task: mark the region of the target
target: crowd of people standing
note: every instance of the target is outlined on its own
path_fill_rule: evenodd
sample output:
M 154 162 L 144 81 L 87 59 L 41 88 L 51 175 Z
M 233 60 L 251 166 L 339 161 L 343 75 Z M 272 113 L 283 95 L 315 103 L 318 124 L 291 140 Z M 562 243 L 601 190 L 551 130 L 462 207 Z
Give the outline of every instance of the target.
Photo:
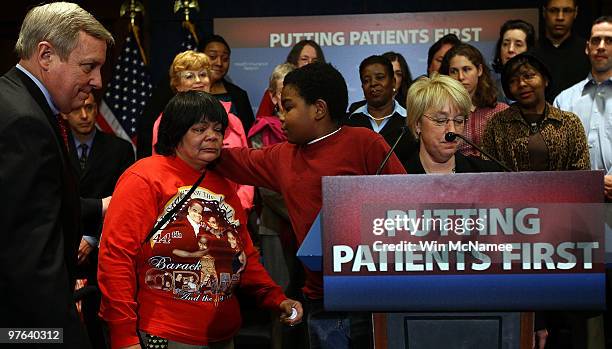
M 404 56 L 396 52 L 374 53 L 359 64 L 363 101 L 349 101 L 346 82 L 314 40 L 297 42 L 283 62 L 274 68 L 256 114 L 245 91 L 228 79 L 232 47 L 217 34 L 204 41 L 201 51 L 182 51 L 175 58 L 139 125 L 138 162 L 128 144 L 92 127 L 97 108 L 95 91 L 102 87 L 100 71 L 114 37 L 91 14 L 74 4 L 60 2 L 34 7 L 24 18 L 16 48 L 20 62 L 0 79 L 0 176 L 0 186 L 11 204 L 0 213 L 6 225 L 0 260 L 13 267 L 0 271 L 0 308 L 6 311 L 0 327 L 63 327 L 66 348 L 234 348 L 234 339 L 241 325 L 240 298 L 249 297 L 273 316 L 271 347 L 338 348 L 372 348 L 371 313 L 325 311 L 322 274 L 303 267 L 295 255 L 322 206 L 321 180 L 323 176 L 376 174 L 387 153 L 396 148 L 380 174 L 443 174 L 504 171 L 491 157 L 512 171 L 604 170 L 602 191 L 606 201 L 612 198 L 612 15 L 594 19 L 588 40 L 571 31 L 578 12 L 577 0 L 547 0 L 543 2 L 544 36 L 537 39 L 533 25 L 521 19 L 510 19 L 501 26 L 495 52 L 488 54 L 450 34 L 435 42 L 428 51 L 427 74 L 414 79 Z M 596 312 L 537 313 L 533 344 L 538 348 L 605 348 L 605 314 Z M 84 329 L 73 300 L 75 278 L 89 278 L 96 297 L 83 308 Z M 478 148 L 446 136 L 451 132 L 469 138 Z M 39 284 L 25 295 L 20 286 L 34 279 Z M 284 330 L 281 323 L 301 330 Z

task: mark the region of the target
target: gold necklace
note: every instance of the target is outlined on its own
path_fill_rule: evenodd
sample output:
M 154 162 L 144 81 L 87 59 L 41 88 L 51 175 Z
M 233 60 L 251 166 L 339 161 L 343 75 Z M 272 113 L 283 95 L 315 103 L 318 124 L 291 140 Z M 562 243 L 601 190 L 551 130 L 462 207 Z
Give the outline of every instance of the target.
M 370 115 L 370 118 L 376 121 L 381 121 L 386 119 L 392 116 L 394 114 L 391 114 L 383 117 L 377 118 Z

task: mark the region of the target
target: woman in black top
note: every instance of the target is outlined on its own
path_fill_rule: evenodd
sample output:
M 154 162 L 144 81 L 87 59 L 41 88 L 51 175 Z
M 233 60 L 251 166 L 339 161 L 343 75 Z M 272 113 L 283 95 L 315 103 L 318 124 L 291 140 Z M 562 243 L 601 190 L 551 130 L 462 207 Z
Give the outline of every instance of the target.
M 442 174 L 476 172 L 493 172 L 498 171 L 497 166 L 491 162 L 476 158 L 464 156 L 457 152 L 459 144 L 459 137 L 452 141 L 447 141 L 444 136 L 449 132 L 462 134 L 472 105 L 470 96 L 461 83 L 447 76 L 435 73 L 430 77 L 422 77 L 416 80 L 408 91 L 407 103 L 408 115 L 408 123 L 419 143 L 418 151 L 402 161 L 408 174 L 424 173 L 431 174 Z
M 213 35 L 204 42 L 204 48 L 203 52 L 208 56 L 211 62 L 211 89 L 210 93 L 219 100 L 232 103 L 230 111 L 237 116 L 242 122 L 244 129 L 247 134 L 254 121 L 254 115 L 247 92 L 238 86 L 228 81 L 226 77 L 229 69 L 231 50 L 224 38 L 218 35 Z

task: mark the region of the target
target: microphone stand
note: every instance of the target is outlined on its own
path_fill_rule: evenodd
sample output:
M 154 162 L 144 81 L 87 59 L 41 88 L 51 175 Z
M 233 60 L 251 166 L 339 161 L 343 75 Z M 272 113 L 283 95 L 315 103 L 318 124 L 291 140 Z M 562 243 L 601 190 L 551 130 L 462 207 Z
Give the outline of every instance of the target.
M 507 172 L 515 172 L 497 159 L 489 154 L 476 144 L 466 137 L 460 134 L 452 132 L 447 132 L 445 135 L 445 140 L 449 142 L 453 141 L 458 137 L 460 138 L 473 147 L 490 159 L 505 170 Z
M 375 175 L 379 175 L 382 170 L 388 161 L 391 155 L 392 154 L 399 143 L 401 139 L 405 134 L 407 132 L 407 128 L 408 127 L 405 126 L 401 127 L 401 132 L 400 134 L 386 155 L 383 161 L 377 170 L 375 174 Z

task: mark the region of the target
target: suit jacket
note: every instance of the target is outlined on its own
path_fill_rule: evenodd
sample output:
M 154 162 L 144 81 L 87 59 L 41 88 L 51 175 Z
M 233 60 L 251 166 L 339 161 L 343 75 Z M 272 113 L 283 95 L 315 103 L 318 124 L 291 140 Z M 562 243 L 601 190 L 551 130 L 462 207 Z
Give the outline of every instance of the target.
M 74 171 L 78 174 L 79 186 L 79 193 L 82 199 L 81 207 L 82 211 L 89 211 L 83 203 L 86 199 L 88 201 L 93 199 L 97 202 L 101 199 L 111 195 L 117 181 L 121 175 L 130 165 L 134 163 L 134 151 L 132 145 L 128 142 L 115 136 L 108 134 L 98 130 L 95 135 L 92 147 L 88 152 L 88 160 L 85 169 L 81 170 L 78 157 L 78 153 L 75 147 L 71 132 L 69 132 L 69 155 L 70 163 Z M 84 233 L 91 236 L 99 237 L 101 232 L 102 222 L 101 218 L 93 212 L 90 215 L 82 214 L 81 218 Z
M 0 308 L 2 312 L 0 327 L 64 327 L 64 348 L 87 348 L 72 298 L 71 275 L 75 269 L 78 244 L 81 238 L 80 229 L 80 211 L 76 177 L 69 164 L 56 119 L 40 90 L 29 77 L 14 67 L 0 79 L 0 191 L 4 203 L 0 212 L 0 219 L 2 223 L 0 251 Z
M 79 177 L 79 193 L 82 198 L 99 199 L 112 195 L 116 183 L 123 172 L 134 163 L 134 151 L 132 145 L 128 142 L 113 135 L 97 130 L 94 136 L 91 149 L 88 150 L 88 158 L 85 168 L 81 170 L 77 152 L 71 131 L 68 138 L 70 164 Z M 79 277 L 87 277 L 89 286 L 97 284 L 97 248 L 91 252 L 88 261 L 78 267 Z M 102 219 L 95 220 L 82 217 L 83 231 L 85 235 L 99 237 L 102 229 Z
M 134 163 L 134 150 L 129 142 L 112 135 L 97 130 L 95 134 L 91 149 L 88 150 L 88 156 L 85 168 L 81 170 L 78 157 L 78 153 L 75 147 L 72 134 L 69 134 L 69 154 L 70 162 L 74 170 L 79 176 L 79 193 L 82 198 L 95 198 L 100 199 L 112 195 L 116 182 L 124 171 Z

